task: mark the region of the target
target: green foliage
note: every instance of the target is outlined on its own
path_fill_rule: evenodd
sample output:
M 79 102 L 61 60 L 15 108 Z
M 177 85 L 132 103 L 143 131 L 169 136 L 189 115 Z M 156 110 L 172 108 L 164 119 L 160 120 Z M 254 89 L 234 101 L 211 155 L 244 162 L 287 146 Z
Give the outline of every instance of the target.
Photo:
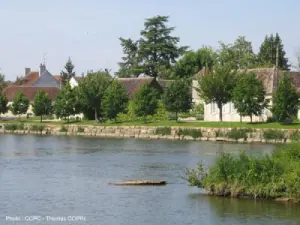
M 49 115 L 51 114 L 53 109 L 51 100 L 48 96 L 48 95 L 45 91 L 41 90 L 39 90 L 36 94 L 34 100 L 33 107 L 33 111 L 36 116 L 40 116 L 41 118 L 41 123 L 42 121 L 43 115 Z
M 42 132 L 45 128 L 45 126 L 43 125 L 33 125 L 30 127 L 30 131 L 37 131 Z
M 289 139 L 293 141 L 300 141 L 300 131 L 298 130 L 296 130 L 290 134 Z
M 207 169 L 204 168 L 203 164 L 199 164 L 197 168 L 193 169 L 187 169 L 185 178 L 191 186 L 195 186 L 206 189 L 210 194 L 220 196 L 242 197 L 259 198 L 271 198 L 284 197 L 293 198 L 296 200 L 300 198 L 300 147 L 298 142 L 280 147 L 270 155 L 260 155 L 258 156 L 248 155 L 244 152 L 240 152 L 237 156 L 229 153 L 221 153 L 217 158 L 214 165 L 211 166 Z
M 202 137 L 202 133 L 201 130 L 195 129 L 191 129 L 181 128 L 177 131 L 177 135 L 180 136 L 190 136 L 195 139 L 198 138 Z
M 281 130 L 269 129 L 271 130 L 265 130 L 263 134 L 264 139 L 269 140 L 283 140 L 285 137 L 285 132 Z
M 247 69 L 255 67 L 257 64 L 257 60 L 256 56 L 253 51 L 252 47 L 252 43 L 246 40 L 244 36 L 239 36 L 235 41 L 233 44 L 227 44 L 227 45 L 222 42 L 220 42 L 220 47 L 218 51 L 218 55 L 219 61 L 222 65 L 226 64 L 230 64 L 233 69 Z
M 176 120 L 178 120 L 178 116 L 177 116 L 179 112 L 186 112 L 191 108 L 192 102 L 192 97 L 190 93 L 190 87 L 186 80 L 177 80 L 173 82 L 167 87 L 167 88 L 164 93 L 164 104 L 166 108 L 169 112 L 174 112 L 176 116 Z
M 13 100 L 11 107 L 11 110 L 14 115 L 19 115 L 19 118 L 21 114 L 25 114 L 27 111 L 29 107 L 29 101 L 24 95 L 21 91 L 18 91 L 18 92 L 14 99 Z
M 290 65 L 288 63 L 288 58 L 286 58 L 286 52 L 284 51 L 284 47 L 281 39 L 278 33 L 276 33 L 276 35 L 271 34 L 270 36 L 266 36 L 263 43 L 261 44 L 258 56 L 259 63 L 262 65 L 276 65 L 276 58 L 277 46 L 278 48 L 278 67 L 284 70 L 289 70 Z
M 161 136 L 167 135 L 171 135 L 171 127 L 157 127 L 155 131 L 155 134 L 158 135 L 163 135 Z
M 117 81 L 113 81 L 112 85 L 108 88 L 103 100 L 103 106 L 104 114 L 108 119 L 117 121 L 116 120 L 118 114 L 125 111 L 127 107 L 128 101 L 129 100 L 126 91 L 122 85 Z
M 246 140 L 247 138 L 247 133 L 252 131 L 248 129 L 240 129 L 234 128 L 227 132 L 226 136 L 231 139 L 236 139 L 234 140 L 242 139 Z
M 171 36 L 171 33 L 174 29 L 174 27 L 167 27 L 168 20 L 168 16 L 156 16 L 145 20 L 144 26 L 144 30 L 140 31 L 141 37 L 138 41 L 134 41 L 130 39 L 126 40 L 121 38 L 121 44 L 123 48 L 123 53 L 127 56 L 123 57 L 123 62 L 118 64 L 121 66 L 120 71 L 116 74 L 119 76 L 128 76 L 132 75 L 136 76 L 143 73 L 153 77 L 158 77 L 160 74 L 160 70 L 164 70 L 170 68 L 172 64 L 176 62 L 176 59 L 182 55 L 186 51 L 187 47 L 178 47 L 179 38 Z
M 203 121 L 204 119 L 204 115 L 203 115 L 199 114 L 201 115 L 196 115 L 196 120 L 200 120 Z
M 78 127 L 77 130 L 78 133 L 83 133 L 84 132 L 84 128 L 80 127 Z
M 69 57 L 67 62 L 66 63 L 64 69 L 65 67 L 65 71 L 61 71 L 61 76 L 60 74 L 62 84 L 64 85 L 73 77 L 75 77 L 74 66 L 70 57 Z
M 69 83 L 68 82 L 56 97 L 54 104 L 54 111 L 57 117 L 60 118 L 68 119 L 69 122 L 69 116 L 75 115 L 78 112 L 77 107 L 78 102 L 77 100 L 75 91 L 71 87 Z
M 61 132 L 68 132 L 68 128 L 64 126 L 61 126 L 60 131 Z
M 299 96 L 296 91 L 296 89 L 292 86 L 291 79 L 287 76 L 289 75 L 285 73 L 283 77 L 280 81 L 275 93 L 274 92 L 273 99 L 273 104 L 271 110 L 273 115 L 276 119 L 277 121 L 282 122 L 288 118 L 292 119 L 297 114 L 300 102 L 299 101 Z
M 207 74 L 201 76 L 198 81 L 199 87 L 196 89 L 200 97 L 204 100 L 206 104 L 211 103 L 216 103 L 218 107 L 219 111 L 219 118 L 222 122 L 222 109 L 223 105 L 227 103 L 231 100 L 232 96 L 232 92 L 236 85 L 236 80 L 237 76 L 236 71 L 232 70 L 231 65 L 218 66 L 216 65 L 211 73 Z
M 200 115 L 202 115 L 203 117 L 204 113 L 204 104 L 198 103 L 200 104 L 194 104 L 192 108 L 192 112 L 195 116 Z
M 107 71 L 97 71 L 99 72 L 91 73 L 87 74 L 84 78 L 79 84 L 78 89 L 77 89 L 81 107 L 83 112 L 89 111 L 89 113 L 92 109 L 94 113 L 94 119 L 98 122 L 102 119 L 103 115 L 103 111 L 102 104 L 106 91 L 109 87 L 111 85 L 112 81 L 111 77 Z
M 150 115 L 154 115 L 156 112 L 158 105 L 158 94 L 156 90 L 157 89 L 152 88 L 150 85 L 146 84 L 147 85 L 143 85 L 139 91 L 137 93 L 135 97 L 134 104 L 134 111 L 135 115 L 145 118 L 144 119 L 145 122 L 147 116 Z
M 268 102 L 265 98 L 265 91 L 262 82 L 257 79 L 255 74 L 253 73 L 247 73 L 241 75 L 239 80 L 238 81 L 236 86 L 233 91 L 232 101 L 238 113 L 242 116 L 250 116 L 251 123 L 253 115 L 258 116 L 260 116 L 265 108 L 268 106 Z
M 1 114 L 5 114 L 8 110 L 8 101 L 7 97 L 3 94 L 1 93 L 1 89 L 0 92 L 0 117 L 1 119 Z
M 190 51 L 184 54 L 184 56 L 180 59 L 176 63 L 173 68 L 174 74 L 176 78 L 186 78 L 194 76 L 197 73 L 205 67 L 205 68 L 212 69 L 214 61 L 214 53 L 211 47 L 203 47 L 196 51 Z
M 23 130 L 25 130 L 24 124 L 22 123 L 14 123 L 12 124 L 6 124 L 4 125 L 4 129 L 8 131 Z

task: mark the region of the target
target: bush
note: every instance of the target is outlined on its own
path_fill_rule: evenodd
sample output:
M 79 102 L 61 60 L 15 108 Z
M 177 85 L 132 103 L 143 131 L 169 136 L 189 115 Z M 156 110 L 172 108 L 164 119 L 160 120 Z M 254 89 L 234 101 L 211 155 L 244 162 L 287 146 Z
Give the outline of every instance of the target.
M 226 135 L 228 138 L 238 140 L 238 139 L 242 139 L 242 137 L 245 141 L 247 138 L 247 133 L 253 131 L 250 129 L 239 129 L 235 128 L 231 130 L 230 130 Z
M 178 136 L 190 136 L 194 138 L 194 139 L 202 137 L 202 133 L 201 130 L 193 129 L 184 129 L 180 128 L 177 133 Z
M 264 130 L 263 137 L 264 135 L 264 139 L 269 140 L 283 140 L 285 137 L 284 131 L 278 130 L 266 130 L 265 132 Z
M 267 117 L 267 118 L 266 122 L 269 123 L 277 122 L 275 121 L 277 120 L 273 117 Z
M 186 174 L 185 178 L 191 186 L 194 186 L 206 189 L 210 194 L 220 196 L 242 197 L 259 198 L 274 198 L 283 197 L 292 198 L 296 200 L 300 198 L 300 143 L 294 143 L 282 146 L 277 149 L 270 155 L 268 154 L 255 156 L 253 155 L 248 155 L 244 152 L 240 152 L 239 156 L 228 153 L 221 153 L 217 158 L 214 165 L 213 165 L 208 168 L 205 168 L 201 162 L 195 169 L 186 169 Z
M 60 129 L 60 132 L 68 132 L 68 128 L 67 128 L 64 126 L 63 125 Z
M 78 133 L 83 133 L 84 132 L 84 128 L 80 127 L 78 127 L 77 130 Z
M 158 135 L 163 135 L 161 136 L 167 135 L 171 135 L 171 127 L 157 127 L 155 131 L 155 134 Z
M 45 128 L 45 126 L 43 125 L 33 125 L 30 127 L 30 131 L 37 131 L 42 132 Z
M 217 130 L 216 133 L 216 137 L 226 137 L 227 135 L 227 134 L 222 132 L 221 130 Z
M 300 134 L 299 130 L 297 130 L 292 133 L 291 134 L 289 137 L 290 140 L 295 141 L 300 141 Z
M 176 116 L 175 113 L 169 112 L 168 113 L 168 120 L 176 120 Z
M 4 129 L 8 131 L 23 130 L 25 130 L 24 124 L 23 123 L 17 124 L 18 123 L 14 124 L 8 124 L 4 125 Z
M 196 118 L 196 120 L 202 120 L 203 122 L 204 118 L 204 115 L 197 115 Z

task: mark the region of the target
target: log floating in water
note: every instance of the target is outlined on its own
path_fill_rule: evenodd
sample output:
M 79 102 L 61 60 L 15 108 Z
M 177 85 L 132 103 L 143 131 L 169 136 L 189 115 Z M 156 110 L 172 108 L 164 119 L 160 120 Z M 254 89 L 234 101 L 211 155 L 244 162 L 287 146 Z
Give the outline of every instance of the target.
M 166 185 L 167 183 L 166 181 L 162 180 L 126 180 L 128 181 L 123 181 L 115 183 L 111 183 L 109 184 L 122 186 L 129 185 L 156 185 L 154 186 L 159 185 Z

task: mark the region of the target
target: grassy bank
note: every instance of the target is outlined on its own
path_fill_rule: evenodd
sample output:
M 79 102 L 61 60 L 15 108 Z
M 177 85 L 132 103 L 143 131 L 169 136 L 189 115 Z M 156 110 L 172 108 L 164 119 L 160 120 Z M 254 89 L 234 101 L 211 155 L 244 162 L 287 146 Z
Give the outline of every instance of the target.
M 254 123 L 228 122 L 207 122 L 203 121 L 201 122 L 197 121 L 193 122 L 189 122 L 181 121 L 177 122 L 172 120 L 156 121 L 150 121 L 146 122 L 140 121 L 121 121 L 116 123 L 110 121 L 102 123 L 98 123 L 94 121 L 86 121 L 72 121 L 68 122 L 64 121 L 43 121 L 43 124 L 48 125 L 70 125 L 74 124 L 83 125 L 106 126 L 168 126 L 172 127 L 173 126 L 196 127 L 201 127 L 224 128 L 254 128 L 252 129 L 258 128 L 281 129 L 300 129 L 300 123 L 295 123 L 288 125 L 283 125 L 279 123 Z M 25 119 L 20 121 L 16 120 L 0 120 L 0 123 L 36 123 L 40 124 L 40 121 L 33 118 L 29 119 Z
M 243 197 L 258 198 L 284 198 L 291 199 L 296 201 L 300 200 L 300 143 L 293 143 L 283 146 L 281 146 L 270 155 L 249 156 L 244 152 L 240 152 L 238 156 L 227 153 L 221 153 L 217 158 L 214 165 L 206 168 L 200 163 L 196 169 L 187 169 L 185 178 L 191 186 L 195 186 L 206 189 L 209 194 L 219 196 Z

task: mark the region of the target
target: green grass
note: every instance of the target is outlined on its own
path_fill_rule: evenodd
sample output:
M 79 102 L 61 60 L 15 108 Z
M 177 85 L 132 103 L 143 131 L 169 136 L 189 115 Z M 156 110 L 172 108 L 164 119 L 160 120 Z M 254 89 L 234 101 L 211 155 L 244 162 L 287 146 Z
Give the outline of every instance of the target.
M 180 128 L 177 133 L 178 136 L 190 136 L 195 139 L 198 138 L 202 137 L 202 133 L 201 130 L 191 129 L 184 129 Z
M 192 127 L 200 127 L 223 128 L 251 128 L 253 129 L 258 128 L 281 129 L 300 129 L 300 124 L 299 122 L 287 125 L 283 125 L 279 123 L 271 122 L 273 123 L 255 123 L 249 124 L 251 123 L 229 122 L 204 122 L 206 121 L 200 122 L 199 121 L 193 122 L 187 122 L 181 121 L 177 122 L 173 120 L 155 121 L 151 121 L 144 123 L 143 121 L 139 121 L 119 122 L 115 123 L 110 121 L 103 123 L 98 123 L 94 121 L 86 121 L 70 121 L 69 123 L 65 121 L 58 121 L 44 122 L 41 124 L 58 125 L 74 124 L 83 125 L 106 126 L 169 126 Z M 36 123 L 40 124 L 40 120 L 27 119 L 29 120 L 25 119 L 20 122 L 25 123 Z M 0 123 L 18 123 L 21 121 L 15 120 L 9 121 L 0 121 Z
M 205 189 L 212 195 L 220 196 L 237 197 L 262 198 L 289 198 L 299 202 L 300 198 L 300 143 L 294 143 L 286 145 L 280 146 L 271 154 L 249 155 L 244 152 L 240 152 L 238 155 L 222 152 L 216 159 L 214 164 L 208 168 L 204 167 L 204 163 L 199 163 L 197 167 L 193 169 L 186 169 L 186 176 L 183 177 L 188 181 L 189 185 Z
M 162 136 L 167 135 L 171 135 L 171 127 L 158 127 L 157 129 L 156 127 L 155 134 L 156 135 L 164 135 Z

